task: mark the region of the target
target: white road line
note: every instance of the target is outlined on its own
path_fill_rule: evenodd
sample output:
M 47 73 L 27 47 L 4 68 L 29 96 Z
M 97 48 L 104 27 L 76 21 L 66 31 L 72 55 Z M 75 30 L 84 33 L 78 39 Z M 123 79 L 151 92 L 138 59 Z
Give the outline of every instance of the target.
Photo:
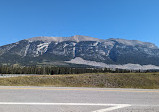
M 131 106 L 132 105 L 124 104 L 125 105 L 121 104 L 123 105 L 119 104 L 118 105 L 104 109 L 102 109 L 94 111 L 92 112 L 107 112 L 119 109 Z
M 126 104 L 100 104 L 96 103 L 98 104 L 92 103 L 39 103 L 33 102 L 35 103 L 31 102 L 24 102 L 26 103 L 22 102 L 0 102 L 0 105 L 58 105 L 73 106 L 111 106 L 111 107 L 104 109 L 102 109 L 94 111 L 92 112 L 106 112 L 118 109 L 128 107 L 132 105 Z
M 159 107 L 159 105 L 133 105 L 131 106 L 140 107 L 150 107 L 148 106 L 153 107 Z

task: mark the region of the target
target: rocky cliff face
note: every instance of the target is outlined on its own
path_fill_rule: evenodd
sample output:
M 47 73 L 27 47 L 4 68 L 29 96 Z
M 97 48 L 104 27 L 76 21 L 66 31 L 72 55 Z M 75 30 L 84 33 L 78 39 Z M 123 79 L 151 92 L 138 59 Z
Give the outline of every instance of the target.
M 65 61 L 69 61 L 72 59 L 76 59 L 74 58 L 79 57 L 85 60 L 92 61 L 100 62 L 108 64 L 116 64 L 116 65 L 132 63 L 133 64 L 147 65 L 150 64 L 155 65 L 159 65 L 159 48 L 153 44 L 151 43 L 143 42 L 135 40 L 114 39 L 110 39 L 104 40 L 90 37 L 86 36 L 76 35 L 77 36 L 67 37 L 37 37 L 24 40 L 11 44 L 3 46 L 0 47 L 0 63 L 12 64 L 16 63 L 25 64 L 46 64 L 61 65 L 58 63 L 62 63 L 67 65 Z

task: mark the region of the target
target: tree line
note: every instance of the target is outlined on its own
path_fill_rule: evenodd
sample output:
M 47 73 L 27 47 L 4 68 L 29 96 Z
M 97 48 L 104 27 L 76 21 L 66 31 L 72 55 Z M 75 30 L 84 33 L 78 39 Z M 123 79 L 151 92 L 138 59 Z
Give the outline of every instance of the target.
M 45 74 L 51 75 L 58 74 L 75 74 L 90 73 L 107 73 L 105 72 L 114 73 L 129 73 L 134 71 L 128 70 L 118 69 L 102 68 L 79 68 L 63 67 L 56 67 L 40 66 L 42 67 L 34 66 L 22 67 L 6 66 L 0 66 L 0 74 L 42 74 L 40 75 Z M 135 72 L 137 72 L 136 70 Z

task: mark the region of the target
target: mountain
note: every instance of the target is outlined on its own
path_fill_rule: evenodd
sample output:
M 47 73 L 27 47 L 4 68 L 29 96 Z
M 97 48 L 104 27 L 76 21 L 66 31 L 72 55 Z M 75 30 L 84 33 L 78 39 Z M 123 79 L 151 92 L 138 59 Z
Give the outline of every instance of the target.
M 91 66 L 91 65 L 91 64 L 83 63 L 77 63 L 83 60 L 88 61 L 88 62 L 104 64 L 109 65 L 109 67 L 114 67 L 121 68 L 129 65 L 128 69 L 135 68 L 137 69 L 142 67 L 144 68 L 157 69 L 159 65 L 159 48 L 153 44 L 151 43 L 138 41 L 136 40 L 113 39 L 113 38 L 105 40 L 86 36 L 78 35 L 74 35 L 76 36 L 68 37 L 36 37 L 23 40 L 20 41 L 15 43 L 3 46 L 0 47 L 0 63 L 3 64 L 7 64 L 35 65 L 43 65 L 66 66 L 72 66 L 87 65 Z M 92 65 L 93 66 L 97 66 L 93 64 Z M 110 66 L 113 65 L 115 66 Z

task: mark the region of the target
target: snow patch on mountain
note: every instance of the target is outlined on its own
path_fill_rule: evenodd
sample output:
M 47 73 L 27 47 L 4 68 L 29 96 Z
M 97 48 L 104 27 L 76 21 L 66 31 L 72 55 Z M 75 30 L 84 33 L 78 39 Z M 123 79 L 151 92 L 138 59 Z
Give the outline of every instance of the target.
M 105 67 L 108 68 L 116 68 L 121 69 L 136 70 L 144 70 L 155 69 L 159 69 L 159 67 L 158 66 L 150 65 L 146 65 L 132 64 L 118 65 L 105 64 L 105 63 L 93 61 L 85 60 L 79 57 L 75 57 L 77 58 L 70 60 L 72 61 L 66 61 L 64 62 L 76 64 L 81 64 L 93 66 L 105 68 Z
M 109 49 L 106 55 L 107 56 L 109 56 L 110 52 L 110 51 Z
M 98 44 L 98 42 L 96 42 L 92 45 L 95 46 L 99 45 Z
M 42 43 L 38 45 L 37 46 L 36 56 L 42 55 L 42 54 L 46 52 L 50 43 Z
M 26 56 L 29 48 L 30 46 L 30 45 L 29 43 L 26 47 L 24 54 L 24 56 Z
M 70 44 L 66 44 L 66 42 L 63 46 L 64 49 L 66 47 Z

